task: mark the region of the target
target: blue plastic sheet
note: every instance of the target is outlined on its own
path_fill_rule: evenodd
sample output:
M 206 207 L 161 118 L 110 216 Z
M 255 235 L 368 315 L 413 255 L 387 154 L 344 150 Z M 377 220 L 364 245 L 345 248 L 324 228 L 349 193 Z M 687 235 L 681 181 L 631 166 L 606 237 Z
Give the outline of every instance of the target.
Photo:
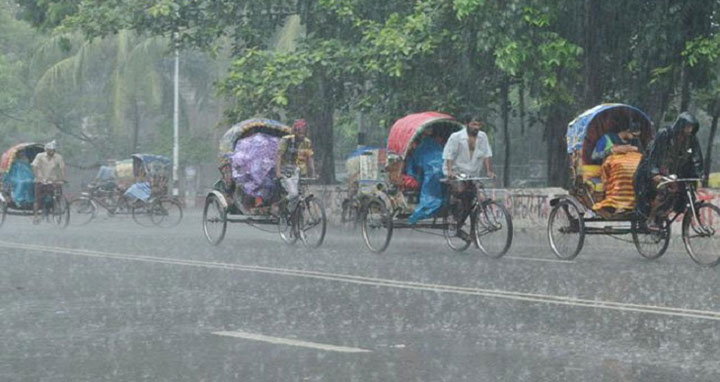
M 148 201 L 151 196 L 151 185 L 147 182 L 139 182 L 141 183 L 136 183 L 129 187 L 127 191 L 125 192 L 125 196 L 134 199 L 139 199 L 144 201 Z
M 10 183 L 12 190 L 12 199 L 17 205 L 30 204 L 34 202 L 34 175 L 30 163 L 18 160 L 14 162 L 10 170 L 6 176 L 5 181 Z
M 411 154 L 406 160 L 406 173 L 421 182 L 421 188 L 420 201 L 413 213 L 409 219 L 409 223 L 415 223 L 420 220 L 431 217 L 441 208 L 445 197 L 445 188 L 441 180 L 443 176 L 442 170 L 443 162 L 442 158 L 443 146 L 430 137 L 425 137 L 420 144 Z
M 238 140 L 236 144 L 235 150 L 231 157 L 232 165 L 232 175 L 235 183 L 241 187 L 245 194 L 265 199 L 269 199 L 275 191 L 276 184 L 274 180 L 274 173 L 277 148 L 280 138 L 262 133 L 256 133 L 251 136 Z

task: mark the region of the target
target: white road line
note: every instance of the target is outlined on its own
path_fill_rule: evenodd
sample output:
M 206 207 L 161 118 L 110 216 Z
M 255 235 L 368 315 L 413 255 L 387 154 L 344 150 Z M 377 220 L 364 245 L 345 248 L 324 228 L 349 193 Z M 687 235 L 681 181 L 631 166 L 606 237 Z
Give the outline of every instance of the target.
M 560 263 L 572 264 L 576 263 L 572 260 L 549 259 L 541 258 L 520 257 L 516 256 L 505 256 L 502 258 L 507 259 L 526 261 L 537 262 L 541 262 Z
M 296 269 L 290 269 L 227 263 L 222 263 L 183 259 L 138 255 L 111 253 L 89 250 L 56 247 L 52 247 L 0 241 L 0 247 L 48 253 L 59 253 L 79 256 L 189 266 L 269 274 L 315 279 L 374 286 L 393 288 L 486 297 L 510 300 L 620 311 L 646 313 L 667 316 L 672 316 L 720 321 L 720 312 L 712 311 L 627 303 L 609 301 L 581 299 L 570 297 L 511 291 L 433 284 L 342 274 Z
M 258 334 L 249 333 L 241 331 L 221 331 L 217 332 L 213 332 L 212 334 L 223 336 L 246 339 L 256 341 L 282 345 L 295 346 L 335 352 L 348 353 L 370 353 L 371 351 L 365 349 L 333 345 L 310 342 L 278 337 L 274 337 Z

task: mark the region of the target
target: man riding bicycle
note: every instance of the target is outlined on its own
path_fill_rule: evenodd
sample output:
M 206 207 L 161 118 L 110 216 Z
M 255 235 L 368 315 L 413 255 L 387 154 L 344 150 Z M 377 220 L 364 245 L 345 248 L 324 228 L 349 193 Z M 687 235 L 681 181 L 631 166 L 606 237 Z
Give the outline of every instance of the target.
M 314 154 L 311 141 L 307 136 L 308 127 L 307 122 L 303 119 L 297 119 L 293 125 L 293 134 L 284 136 L 278 143 L 276 158 L 275 174 L 282 187 L 287 193 L 287 200 L 291 203 L 289 211 L 292 211 L 293 205 L 297 200 L 299 195 L 298 185 L 300 177 L 313 176 L 315 172 L 313 156 Z
M 45 203 L 46 196 L 52 198 L 56 187 L 61 188 L 60 183 L 65 182 L 65 166 L 63 158 L 60 154 L 56 153 L 56 142 L 53 140 L 44 146 L 45 151 L 38 154 L 32 162 L 32 166 L 35 177 L 35 185 L 34 224 L 38 224 L 40 220 L 39 212 L 41 205 Z
M 459 120 L 466 128 L 451 134 L 443 150 L 443 158 L 445 162 L 443 169 L 445 176 L 450 179 L 460 176 L 479 176 L 484 164 L 488 178 L 495 178 L 491 164 L 492 152 L 487 135 L 480 130 L 485 125 L 480 118 L 471 114 L 465 114 Z M 460 200 L 455 213 L 458 222 L 457 235 L 464 240 L 469 240 L 468 234 L 461 229 L 471 209 L 476 196 L 477 190 L 474 184 L 470 182 L 451 182 L 451 194 Z
M 703 176 L 703 159 L 700 145 L 696 135 L 699 128 L 699 122 L 691 113 L 683 112 L 678 117 L 673 126 L 665 129 L 658 134 L 649 151 L 639 164 L 635 177 L 636 209 L 641 216 L 647 219 L 647 224 L 651 227 L 658 227 L 660 222 L 671 209 L 681 213 L 687 203 L 683 184 L 674 184 L 667 188 L 658 190 L 657 186 L 666 176 L 675 175 L 681 178 L 698 178 Z M 664 206 L 673 200 L 672 196 L 677 196 L 674 200 L 674 206 Z

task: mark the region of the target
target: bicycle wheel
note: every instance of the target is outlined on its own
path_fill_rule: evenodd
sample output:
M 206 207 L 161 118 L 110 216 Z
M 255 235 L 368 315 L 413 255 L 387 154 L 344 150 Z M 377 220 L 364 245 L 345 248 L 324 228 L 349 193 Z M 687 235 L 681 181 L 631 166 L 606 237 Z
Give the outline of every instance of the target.
M 683 219 L 682 228 L 683 241 L 686 249 L 691 259 L 700 265 L 707 267 L 714 267 L 720 263 L 720 208 L 712 204 L 703 202 L 695 205 L 695 209 L 697 216 L 697 220 L 693 215 L 691 211 L 687 210 Z
M 584 244 L 585 232 L 584 220 L 580 211 L 574 204 L 567 200 L 560 200 L 553 208 L 550 213 L 548 223 L 548 235 L 550 246 L 557 257 L 564 260 L 570 260 L 576 257 L 580 252 Z
M 95 217 L 97 212 L 97 208 L 93 201 L 89 198 L 85 197 L 81 197 L 75 199 L 70 202 L 69 207 L 70 212 L 72 216 L 72 221 L 73 225 L 79 226 L 83 226 L 91 222 Z
M 206 199 L 203 211 L 203 231 L 206 238 L 211 245 L 219 245 L 222 241 L 226 233 L 227 225 L 227 212 L 216 196 L 211 194 Z
M 358 218 L 358 208 L 356 204 L 353 200 L 347 199 L 342 202 L 341 221 L 342 227 L 347 230 L 354 230 L 357 228 Z
M 509 249 L 512 243 L 513 231 L 513 227 L 511 218 L 505 207 L 494 201 L 489 201 L 481 204 L 478 208 L 473 217 L 475 218 L 474 231 L 476 244 L 483 253 L 488 256 L 494 258 L 502 257 Z
M 304 245 L 308 248 L 317 248 L 323 243 L 326 232 L 327 221 L 324 207 L 321 202 L 313 197 L 309 197 L 299 206 L 301 214 L 299 219 L 300 226 L 298 230 Z
M 671 225 L 669 221 L 665 220 L 659 229 L 650 229 L 641 225 L 639 220 L 633 220 L 631 224 L 632 238 L 638 253 L 645 258 L 652 260 L 661 257 L 666 251 L 669 245 L 671 234 Z
M 176 200 L 168 198 L 155 199 L 151 205 L 150 212 L 150 218 L 153 224 L 165 228 L 171 228 L 177 226 L 181 221 L 183 217 L 183 212 L 181 204 Z
M 0 228 L 4 224 L 7 216 L 7 210 L 8 206 L 6 202 L 4 202 L 0 201 Z
M 463 235 L 458 235 L 457 220 L 452 212 L 448 211 L 443 218 L 443 234 L 449 247 L 453 250 L 459 252 L 465 251 L 471 244 L 470 234 L 466 233 Z M 464 230 L 467 231 L 467 227 L 472 227 L 472 223 L 464 225 Z M 465 222 L 469 222 L 472 217 L 469 215 Z
M 387 209 L 384 203 L 380 200 L 371 200 L 363 210 L 362 219 L 362 233 L 365 243 L 369 250 L 375 253 L 382 253 L 389 245 L 392 235 L 393 228 L 392 215 Z
M 65 228 L 68 226 L 70 219 L 70 211 L 67 200 L 64 196 L 61 196 L 53 201 L 52 218 L 54 223 L 61 228 Z
M 145 227 L 150 227 L 154 225 L 151 215 L 151 208 L 149 203 L 139 200 L 137 200 L 132 203 L 131 208 L 131 212 L 133 220 L 138 224 Z

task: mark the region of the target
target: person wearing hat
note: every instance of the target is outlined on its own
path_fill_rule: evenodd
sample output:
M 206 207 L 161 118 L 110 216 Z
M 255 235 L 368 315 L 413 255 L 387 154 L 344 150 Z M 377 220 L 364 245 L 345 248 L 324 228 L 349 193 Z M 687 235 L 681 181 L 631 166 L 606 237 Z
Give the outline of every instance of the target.
M 279 142 L 277 150 L 275 172 L 276 178 L 280 179 L 281 186 L 288 193 L 287 198 L 291 203 L 295 201 L 299 195 L 298 190 L 298 185 L 299 177 L 313 176 L 315 172 L 313 157 L 314 154 L 311 141 L 307 136 L 308 127 L 307 122 L 303 119 L 297 119 L 293 125 L 293 134 L 284 136 Z
M 48 195 L 52 196 L 55 187 L 60 187 L 59 183 L 64 182 L 65 178 L 65 166 L 63 158 L 60 154 L 56 153 L 56 142 L 53 140 L 44 146 L 45 151 L 36 155 L 32 163 L 32 166 L 35 177 L 35 192 L 34 215 L 34 222 L 37 224 L 40 218 L 38 214 L 42 202 Z

